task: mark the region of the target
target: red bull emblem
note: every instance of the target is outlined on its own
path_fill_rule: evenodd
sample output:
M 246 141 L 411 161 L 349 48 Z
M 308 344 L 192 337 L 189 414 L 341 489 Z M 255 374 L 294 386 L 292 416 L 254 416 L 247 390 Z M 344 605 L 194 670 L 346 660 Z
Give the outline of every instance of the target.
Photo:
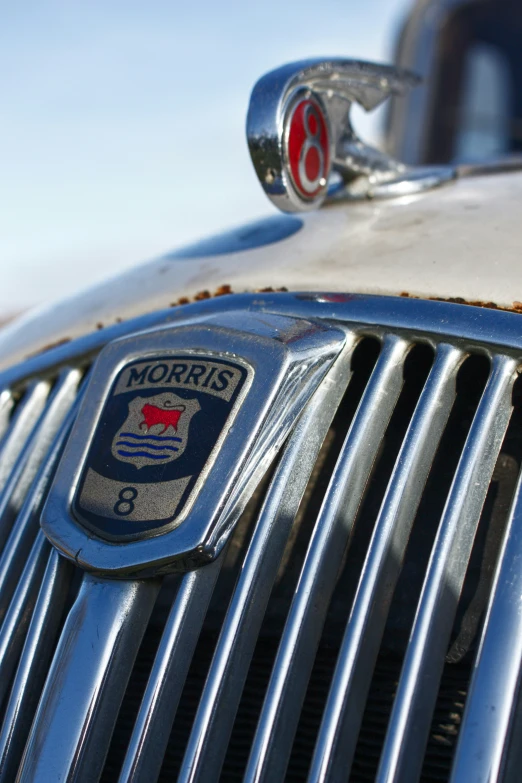
M 147 433 L 153 427 L 159 424 L 164 426 L 160 434 L 166 432 L 171 426 L 176 433 L 179 420 L 186 408 L 183 404 L 173 409 L 166 408 L 162 408 L 146 403 L 141 410 L 144 418 L 140 425 L 140 429 L 144 429 Z
M 114 457 L 123 462 L 129 462 L 139 469 L 145 466 L 165 464 L 177 459 L 185 452 L 191 419 L 201 409 L 197 399 L 187 400 L 182 399 L 172 392 L 164 392 L 147 398 L 138 395 L 128 405 L 128 416 L 114 437 L 111 450 Z

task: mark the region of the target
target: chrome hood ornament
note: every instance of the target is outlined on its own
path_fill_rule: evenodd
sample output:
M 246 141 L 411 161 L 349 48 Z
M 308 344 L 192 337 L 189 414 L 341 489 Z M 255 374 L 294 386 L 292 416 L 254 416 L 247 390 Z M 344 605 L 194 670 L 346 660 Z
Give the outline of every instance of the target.
M 369 112 L 390 96 L 403 94 L 420 83 L 420 79 L 409 71 L 372 63 L 341 59 L 317 59 L 288 64 L 265 75 L 257 83 L 252 92 L 247 120 L 247 139 L 254 167 L 265 193 L 277 207 L 286 212 L 306 211 L 319 207 L 327 197 L 383 197 L 408 194 L 429 188 L 453 178 L 456 174 L 449 168 L 410 169 L 398 161 L 363 142 L 354 131 L 350 118 L 351 107 L 356 102 Z
M 108 344 L 95 364 L 86 395 L 56 475 L 41 521 L 45 533 L 61 552 L 87 570 L 114 576 L 149 575 L 194 567 L 214 559 L 221 550 L 250 495 L 294 423 L 343 346 L 345 331 L 323 323 L 288 317 L 242 312 L 210 318 L 199 323 L 145 332 Z

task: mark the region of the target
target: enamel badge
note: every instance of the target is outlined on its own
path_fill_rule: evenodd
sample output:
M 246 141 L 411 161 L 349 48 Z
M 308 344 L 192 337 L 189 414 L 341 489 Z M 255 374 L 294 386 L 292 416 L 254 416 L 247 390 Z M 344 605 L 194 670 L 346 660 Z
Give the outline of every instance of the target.
M 74 504 L 75 514 L 101 536 L 113 539 L 134 537 L 172 526 L 180 519 L 192 491 L 198 482 L 219 440 L 226 431 L 248 372 L 246 364 L 216 359 L 209 355 L 181 355 L 172 357 L 159 357 L 130 363 L 121 370 L 115 380 L 102 414 L 98 428 L 86 461 L 86 466 Z

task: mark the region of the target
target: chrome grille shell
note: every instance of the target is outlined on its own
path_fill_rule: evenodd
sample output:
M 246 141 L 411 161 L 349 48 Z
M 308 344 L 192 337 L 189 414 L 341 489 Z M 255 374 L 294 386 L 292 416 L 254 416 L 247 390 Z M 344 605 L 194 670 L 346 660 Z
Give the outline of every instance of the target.
M 420 596 L 376 777 L 381 782 L 420 780 L 426 742 L 452 626 L 485 498 L 513 409 L 513 389 L 522 360 L 521 315 L 439 302 L 339 294 L 263 294 L 228 296 L 154 314 L 89 335 L 28 360 L 0 374 L 1 400 L 7 411 L 22 390 L 28 389 L 11 419 L 0 447 L 6 456 L 5 483 L 0 499 L 5 545 L 0 561 L 0 606 L 5 613 L 0 631 L 0 681 L 4 683 L 5 713 L 0 738 L 0 781 L 19 781 L 99 780 L 123 696 L 160 588 L 159 580 L 111 583 L 86 575 L 70 609 L 67 594 L 78 574 L 48 544 L 35 524 L 62 441 L 53 439 L 58 413 L 74 417 L 73 395 L 67 393 L 62 407 L 57 403 L 104 344 L 119 336 L 163 324 L 192 323 L 216 312 L 251 310 L 327 319 L 350 325 L 351 345 L 311 402 L 286 444 L 264 498 L 220 632 L 177 780 L 218 781 L 256 642 L 283 551 L 320 450 L 346 387 L 350 388 L 352 348 L 366 335 L 378 339 L 382 347 L 341 449 L 303 560 L 296 592 L 288 612 L 244 775 L 245 781 L 283 781 L 331 596 L 372 470 L 403 385 L 404 362 L 413 345 L 428 345 L 434 352 L 433 363 L 408 426 L 375 523 L 346 626 L 308 773 L 308 781 L 344 780 L 351 765 L 391 597 L 426 480 L 455 398 L 458 369 L 470 354 L 486 356 L 491 368 L 448 495 Z M 522 656 L 522 619 L 514 608 L 520 599 L 520 490 L 515 493 L 476 659 L 451 775 L 453 783 L 501 779 L 513 724 Z M 189 666 L 222 565 L 222 557 L 211 566 L 185 574 L 178 585 L 120 771 L 119 783 L 156 780 Z M 32 452 L 22 444 L 39 429 L 42 440 L 40 472 L 27 465 Z M 79 677 L 84 684 L 77 712 L 64 724 L 57 702 L 74 702 Z M 477 742 L 484 755 L 476 762 Z

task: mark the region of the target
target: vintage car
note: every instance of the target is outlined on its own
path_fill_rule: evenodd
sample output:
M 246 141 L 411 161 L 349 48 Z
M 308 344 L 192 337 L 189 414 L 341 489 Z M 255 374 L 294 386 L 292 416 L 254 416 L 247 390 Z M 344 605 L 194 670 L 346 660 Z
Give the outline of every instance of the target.
M 419 80 L 410 70 L 346 60 L 314 60 L 286 65 L 264 76 L 253 89 L 246 130 L 255 171 L 267 195 L 284 213 L 172 253 L 64 302 L 23 317 L 0 331 L 0 703 L 0 783 L 92 783 L 340 781 L 489 783 L 520 780 L 519 693 L 522 656 L 522 550 L 521 439 L 522 291 L 520 286 L 522 170 L 516 158 L 476 165 L 404 163 L 363 143 L 350 124 L 350 107 L 357 102 L 369 110 L 390 96 L 413 93 Z M 388 120 L 397 140 L 397 113 Z

